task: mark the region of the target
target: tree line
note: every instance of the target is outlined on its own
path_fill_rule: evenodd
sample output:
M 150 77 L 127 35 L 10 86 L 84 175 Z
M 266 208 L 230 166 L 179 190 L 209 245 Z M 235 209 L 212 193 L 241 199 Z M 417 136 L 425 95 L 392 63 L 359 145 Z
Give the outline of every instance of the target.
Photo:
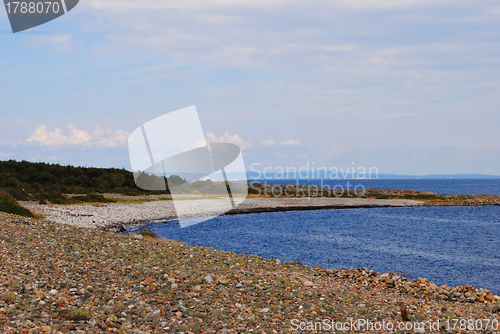
M 85 194 L 108 193 L 119 193 L 127 195 L 158 194 L 169 194 L 168 186 L 166 191 L 147 191 L 139 189 L 134 182 L 133 173 L 124 169 L 64 166 L 58 164 L 38 163 L 11 160 L 7 161 L 0 161 L 0 190 L 18 200 L 49 201 L 55 203 L 62 199 L 64 194 Z M 153 175 L 147 175 L 148 178 L 159 178 Z

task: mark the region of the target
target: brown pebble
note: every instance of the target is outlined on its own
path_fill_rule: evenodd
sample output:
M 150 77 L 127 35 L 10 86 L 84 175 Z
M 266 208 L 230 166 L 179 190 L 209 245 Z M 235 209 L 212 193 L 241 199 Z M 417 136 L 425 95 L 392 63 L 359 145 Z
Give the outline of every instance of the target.
M 145 285 L 149 285 L 155 282 L 155 280 L 150 277 L 147 277 L 141 284 Z

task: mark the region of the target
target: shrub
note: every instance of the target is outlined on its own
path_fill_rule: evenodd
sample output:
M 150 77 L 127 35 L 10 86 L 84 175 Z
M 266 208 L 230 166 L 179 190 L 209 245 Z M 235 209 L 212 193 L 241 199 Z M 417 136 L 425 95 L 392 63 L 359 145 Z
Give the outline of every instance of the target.
M 90 195 L 80 196 L 74 196 L 73 198 L 76 202 L 95 203 L 104 203 L 117 202 L 114 200 L 106 198 L 102 195 L 92 194 L 88 194 Z
M 261 191 L 262 190 L 257 189 L 250 185 L 248 185 L 248 193 L 251 194 L 256 194 L 260 195 Z
M 65 197 L 59 194 L 52 194 L 48 196 L 48 200 L 53 204 L 74 204 L 75 202 L 73 199 Z
M 179 176 L 175 175 L 172 175 L 168 177 L 168 182 L 169 186 L 175 186 L 187 183 L 187 181 Z
M 148 227 L 142 229 L 137 233 L 144 237 L 148 237 L 156 239 L 159 239 L 159 236 L 153 231 Z
M 0 191 L 0 211 L 21 216 L 28 217 L 34 217 L 34 215 L 27 209 L 18 204 L 18 203 L 14 198 L 7 194 L 2 191 Z

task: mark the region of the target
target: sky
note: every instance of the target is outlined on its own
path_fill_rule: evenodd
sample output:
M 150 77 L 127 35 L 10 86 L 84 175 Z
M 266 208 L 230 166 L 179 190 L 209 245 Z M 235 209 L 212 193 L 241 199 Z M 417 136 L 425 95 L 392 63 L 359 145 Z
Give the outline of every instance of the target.
M 390 0 L 285 1 L 281 0 L 148 0 L 82 0 L 72 11 L 54 21 L 13 35 L 4 8 L 0 8 L 0 159 L 39 161 L 67 165 L 130 168 L 127 140 L 130 133 L 146 122 L 170 112 L 195 104 L 207 141 L 236 143 L 242 150 L 247 169 L 302 167 L 313 164 L 317 167 L 377 167 L 380 173 L 412 174 L 416 175 L 476 173 L 500 175 L 500 5 L 499 1 Z

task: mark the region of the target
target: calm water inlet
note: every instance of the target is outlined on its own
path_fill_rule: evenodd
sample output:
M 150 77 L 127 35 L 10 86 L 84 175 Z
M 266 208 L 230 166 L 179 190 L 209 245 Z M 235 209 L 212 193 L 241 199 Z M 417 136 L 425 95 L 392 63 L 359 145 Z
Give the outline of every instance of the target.
M 329 210 L 267 213 L 217 217 L 204 223 L 181 229 L 176 222 L 153 224 L 148 226 L 162 237 L 224 250 L 258 255 L 267 258 L 278 258 L 283 262 L 298 260 L 307 265 L 338 268 L 365 267 L 380 272 L 406 272 L 410 278 L 425 277 L 439 285 L 446 284 L 450 286 L 470 284 L 478 288 L 486 288 L 496 294 L 500 294 L 500 206 L 482 206 L 478 207 L 423 207 Z

